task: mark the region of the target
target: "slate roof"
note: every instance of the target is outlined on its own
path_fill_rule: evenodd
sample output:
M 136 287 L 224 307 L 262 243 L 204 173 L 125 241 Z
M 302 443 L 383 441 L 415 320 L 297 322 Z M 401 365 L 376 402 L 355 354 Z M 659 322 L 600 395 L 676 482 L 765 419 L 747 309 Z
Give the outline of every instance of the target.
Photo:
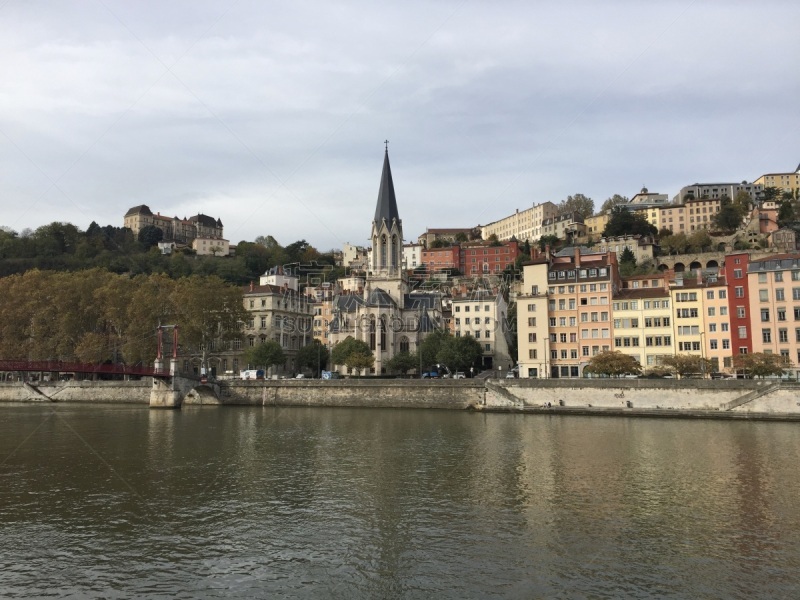
M 396 304 L 389 294 L 381 288 L 374 288 L 371 292 L 366 302 L 367 306 L 396 306 Z
M 391 224 L 392 220 L 400 221 L 396 200 L 387 149 L 385 155 L 374 221 L 377 224 L 385 219 L 387 224 Z
M 403 304 L 404 308 L 409 309 L 419 310 L 421 307 L 425 309 L 431 309 L 436 306 L 437 296 L 433 294 L 405 294 L 403 298 Z
M 152 213 L 148 206 L 143 204 L 143 205 L 134 206 L 127 211 L 125 217 L 137 214 L 142 214 L 152 216 Z
M 359 296 L 351 294 L 336 295 L 333 300 L 333 311 L 350 312 L 355 312 L 359 306 L 363 305 L 364 301 Z

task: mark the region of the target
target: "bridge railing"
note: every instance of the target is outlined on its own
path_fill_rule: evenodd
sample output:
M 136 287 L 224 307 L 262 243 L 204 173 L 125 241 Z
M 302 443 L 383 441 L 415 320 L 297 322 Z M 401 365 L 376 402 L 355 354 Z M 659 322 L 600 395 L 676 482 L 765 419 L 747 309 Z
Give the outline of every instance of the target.
M 36 371 L 70 373 L 68 372 L 99 374 L 115 374 L 145 376 L 170 376 L 169 369 L 156 369 L 152 367 L 140 365 L 106 364 L 97 364 L 61 361 L 37 361 L 15 360 L 0 360 L 0 371 Z

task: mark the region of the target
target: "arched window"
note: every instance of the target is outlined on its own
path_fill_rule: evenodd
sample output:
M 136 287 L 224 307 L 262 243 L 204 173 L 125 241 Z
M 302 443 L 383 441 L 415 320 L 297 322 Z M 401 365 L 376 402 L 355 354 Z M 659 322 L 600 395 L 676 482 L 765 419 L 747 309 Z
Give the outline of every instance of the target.
M 399 341 L 399 351 L 403 353 L 408 353 L 410 350 L 410 344 L 408 339 L 406 336 L 402 336 Z
M 380 316 L 380 347 L 382 351 L 386 351 L 387 337 L 386 316 Z
M 385 268 L 387 265 L 387 246 L 388 244 L 386 235 L 381 235 L 380 256 L 380 261 L 381 259 L 380 267 Z
M 370 349 L 375 352 L 376 346 L 376 325 L 375 318 L 371 316 L 369 325 L 370 339 Z
M 392 251 L 393 257 L 392 266 L 397 267 L 402 264 L 402 244 L 400 243 L 397 235 L 392 235 Z

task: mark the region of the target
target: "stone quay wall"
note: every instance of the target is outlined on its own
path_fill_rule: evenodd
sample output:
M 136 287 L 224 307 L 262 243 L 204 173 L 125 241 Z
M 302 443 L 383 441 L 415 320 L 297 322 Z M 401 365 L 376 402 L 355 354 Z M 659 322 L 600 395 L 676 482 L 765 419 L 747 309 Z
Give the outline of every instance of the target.
M 625 411 L 634 408 L 637 412 L 650 411 L 682 411 L 693 414 L 704 412 L 800 415 L 800 384 L 773 380 L 742 380 L 606 379 L 579 380 L 557 379 L 533 380 L 521 379 L 517 380 L 488 380 L 484 408 L 489 409 L 521 410 L 542 408 L 548 405 L 555 408 Z
M 82 381 L 48 382 L 40 384 L 30 384 L 26 382 L 6 382 L 0 383 L 0 402 L 72 402 L 95 403 L 123 403 L 148 404 L 152 385 L 152 378 L 144 378 L 136 381 Z
M 530 380 L 526 379 L 472 380 L 365 379 L 307 380 L 225 381 L 213 386 L 189 383 L 189 388 L 179 391 L 184 405 L 298 406 L 469 409 L 492 411 L 535 412 L 543 410 L 562 413 L 696 416 L 789 418 L 800 420 L 800 384 L 770 380 L 710 380 L 632 379 Z M 0 402 L 49 402 L 150 404 L 153 385 L 151 377 L 137 381 L 77 381 L 45 383 L 37 386 L 22 382 L 0 383 Z
M 440 381 L 397 379 L 393 380 L 365 379 L 233 381 L 221 386 L 219 403 L 232 405 L 362 407 L 456 409 L 478 408 L 484 401 L 484 382 L 480 380 L 460 380 Z

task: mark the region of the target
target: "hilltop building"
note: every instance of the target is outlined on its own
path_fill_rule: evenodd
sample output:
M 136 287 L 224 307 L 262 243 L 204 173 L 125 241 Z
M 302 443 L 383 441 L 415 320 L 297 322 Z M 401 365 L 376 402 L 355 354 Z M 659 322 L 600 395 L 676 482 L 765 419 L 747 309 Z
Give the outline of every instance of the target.
M 211 240 L 223 240 L 223 226 L 221 220 L 202 214 L 198 214 L 187 219 L 183 218 L 163 216 L 159 213 L 153 214 L 147 205 L 138 205 L 128 210 L 124 217 L 124 226 L 132 230 L 134 236 L 138 236 L 140 230 L 147 226 L 155 226 L 163 232 L 163 241 L 191 245 L 196 238 L 205 238 Z

